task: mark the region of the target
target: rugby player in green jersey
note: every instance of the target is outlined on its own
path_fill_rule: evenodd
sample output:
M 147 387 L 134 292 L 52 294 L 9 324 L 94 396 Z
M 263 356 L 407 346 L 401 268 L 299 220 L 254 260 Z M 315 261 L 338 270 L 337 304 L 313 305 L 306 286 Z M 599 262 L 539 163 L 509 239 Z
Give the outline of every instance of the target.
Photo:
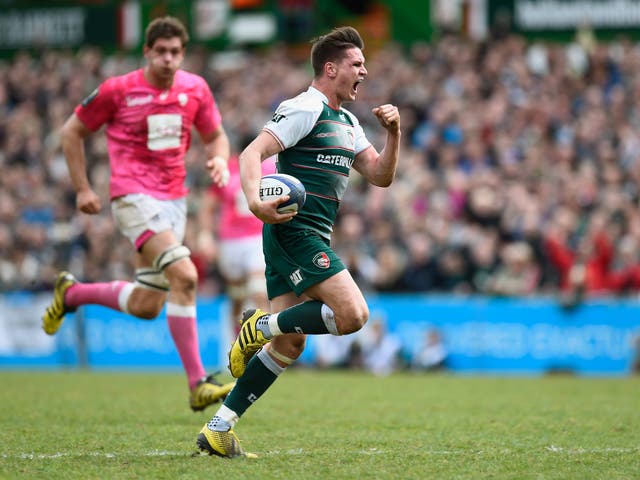
M 394 180 L 398 159 L 401 134 L 398 107 L 388 104 L 373 108 L 372 112 L 386 131 L 386 144 L 379 153 L 367 139 L 357 118 L 341 105 L 355 100 L 358 87 L 367 75 L 363 53 L 364 43 L 356 29 L 342 26 L 314 40 L 310 57 L 315 76 L 308 90 L 280 104 L 272 118 L 240 156 L 242 186 L 251 211 L 264 222 L 263 237 L 267 286 L 271 313 L 254 308 L 244 313 L 241 330 L 229 353 L 229 368 L 238 381 L 214 417 L 202 429 L 197 439 L 198 447 L 205 452 L 224 457 L 252 456 L 241 447 L 233 428 L 238 419 L 273 383 L 281 373 L 299 357 L 305 347 L 305 336 L 322 334 L 343 335 L 359 331 L 368 320 L 369 312 L 363 294 L 340 259 L 330 247 L 330 236 L 340 203 L 347 187 L 350 170 L 354 168 L 373 185 L 387 188 Z M 276 207 L 287 198 L 261 202 L 259 191 L 261 161 L 278 154 L 277 172 L 293 175 L 301 180 L 306 189 L 306 202 L 298 212 L 279 214 Z

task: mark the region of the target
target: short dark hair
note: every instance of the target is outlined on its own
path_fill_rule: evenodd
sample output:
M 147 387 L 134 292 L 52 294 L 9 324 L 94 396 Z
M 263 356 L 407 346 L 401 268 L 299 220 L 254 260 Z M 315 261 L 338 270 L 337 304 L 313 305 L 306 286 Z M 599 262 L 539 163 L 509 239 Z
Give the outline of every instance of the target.
M 364 43 L 359 33 L 354 27 L 346 26 L 332 29 L 331 33 L 312 39 L 311 62 L 316 78 L 322 74 L 324 66 L 327 62 L 336 62 L 342 59 L 344 55 L 344 51 L 353 48 L 364 49 Z
M 189 40 L 189 36 L 183 23 L 177 18 L 169 16 L 156 18 L 150 22 L 145 31 L 145 45 L 150 48 L 152 48 L 156 41 L 161 38 L 170 38 L 179 37 L 183 48 L 186 47 Z

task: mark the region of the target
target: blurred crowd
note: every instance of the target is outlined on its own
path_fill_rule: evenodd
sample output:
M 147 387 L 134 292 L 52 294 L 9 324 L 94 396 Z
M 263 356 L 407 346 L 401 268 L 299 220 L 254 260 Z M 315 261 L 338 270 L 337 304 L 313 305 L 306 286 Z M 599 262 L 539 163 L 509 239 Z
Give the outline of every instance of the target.
M 313 365 L 319 368 L 344 369 L 356 369 L 366 371 L 379 376 L 384 376 L 400 370 L 410 370 L 418 372 L 440 372 L 448 370 L 449 353 L 441 331 L 434 327 L 426 328 L 422 333 L 422 338 L 413 349 L 402 342 L 399 336 L 388 330 L 384 319 L 374 316 L 361 330 L 352 335 L 335 336 L 331 335 L 322 335 L 313 338 L 314 352 Z
M 437 292 L 500 296 L 559 295 L 570 306 L 586 296 L 638 294 L 640 286 L 640 48 L 628 40 L 600 43 L 585 35 L 571 44 L 532 44 L 510 34 L 475 43 L 457 36 L 443 35 L 439 40 L 403 49 L 393 44 L 365 50 L 368 77 L 359 89 L 357 102 L 348 106 L 360 119 L 370 140 L 380 148 L 383 134 L 370 108 L 390 101 L 401 108 L 403 135 L 400 164 L 395 183 L 388 190 L 370 186 L 354 172 L 334 233 L 334 245 L 365 292 Z M 59 129 L 74 107 L 105 78 L 140 67 L 140 55 L 106 54 L 96 48 L 78 51 L 44 51 L 39 54 L 19 53 L 0 64 L 0 291 L 49 289 L 57 271 L 64 267 L 86 281 L 131 278 L 133 268 L 125 239 L 118 235 L 108 211 L 108 162 L 105 135 L 92 135 L 86 145 L 91 181 L 104 200 L 103 214 L 92 217 L 75 213 L 75 198 L 60 146 Z M 294 55 L 283 45 L 251 51 L 210 52 L 190 46 L 184 68 L 202 74 L 210 84 L 223 116 L 224 125 L 236 150 L 257 133 L 280 102 L 307 88 L 312 75 L 306 55 Z M 217 295 L 223 288 L 214 264 L 215 244 L 205 240 L 216 231 L 203 231 L 195 219 L 209 183 L 202 150 L 196 140 L 187 157 L 191 218 L 186 241 L 200 270 L 202 294 Z

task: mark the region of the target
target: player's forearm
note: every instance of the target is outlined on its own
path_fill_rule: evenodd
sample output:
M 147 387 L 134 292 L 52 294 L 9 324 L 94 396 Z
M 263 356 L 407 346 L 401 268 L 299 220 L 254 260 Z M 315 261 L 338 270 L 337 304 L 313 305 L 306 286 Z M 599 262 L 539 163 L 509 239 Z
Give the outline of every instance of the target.
M 218 135 L 204 144 L 205 151 L 208 159 L 211 159 L 215 157 L 220 157 L 227 161 L 230 155 L 230 146 L 229 141 L 227 136 L 223 133 Z
M 221 125 L 217 130 L 208 134 L 201 134 L 201 137 L 207 158 L 205 164 L 208 169 L 211 180 L 220 187 L 225 187 L 229 179 L 229 172 L 227 163 L 230 153 L 229 139 Z
M 91 189 L 87 175 L 86 168 L 86 161 L 84 143 L 84 138 L 73 132 L 63 132 L 62 137 L 62 147 L 69 173 L 73 187 L 77 193 Z
M 259 152 L 249 147 L 242 152 L 239 157 L 239 165 L 242 189 L 244 193 L 251 211 L 254 211 L 253 206 L 260 202 L 259 193 L 259 185 L 262 173 L 261 166 L 261 156 Z
M 386 143 L 377 160 L 375 169 L 374 178 L 372 181 L 375 185 L 382 187 L 386 187 L 390 185 L 394 179 L 399 158 L 400 140 L 401 136 L 400 131 L 392 133 L 388 133 Z

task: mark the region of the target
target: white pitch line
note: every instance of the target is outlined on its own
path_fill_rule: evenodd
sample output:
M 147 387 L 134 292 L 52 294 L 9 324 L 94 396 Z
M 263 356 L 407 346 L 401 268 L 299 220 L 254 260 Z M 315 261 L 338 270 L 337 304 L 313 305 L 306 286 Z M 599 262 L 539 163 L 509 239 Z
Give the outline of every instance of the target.
M 587 449 L 578 447 L 576 448 L 565 448 L 551 445 L 547 447 L 546 446 L 546 450 L 556 453 L 579 454 L 602 453 L 633 453 L 640 452 L 640 447 L 632 448 L 623 448 L 611 447 L 595 448 Z
M 142 456 L 151 457 L 174 456 L 182 456 L 187 457 L 191 455 L 191 453 L 185 452 L 175 452 L 154 450 L 154 451 L 139 453 L 121 453 L 99 452 L 58 452 L 51 454 L 20 453 L 16 454 L 1 454 L 0 458 L 9 459 L 7 458 L 28 459 L 47 459 L 68 458 L 91 457 L 116 458 L 120 456 Z
M 154 450 L 145 452 L 122 452 L 118 453 L 108 452 L 59 452 L 48 454 L 28 453 L 0 454 L 0 459 L 45 460 L 67 458 L 96 457 L 103 458 L 114 458 L 135 456 L 146 457 L 178 457 L 209 456 L 204 453 L 198 452 Z M 543 448 L 546 452 L 573 455 L 612 453 L 617 454 L 640 453 L 640 447 L 630 448 L 607 447 L 597 448 L 583 448 L 579 447 L 567 448 L 551 445 Z M 455 455 L 475 455 L 494 454 L 499 450 L 480 450 L 476 451 L 464 450 L 422 450 L 421 454 L 438 456 Z M 257 453 L 259 457 L 278 456 L 295 456 L 308 454 L 302 448 L 285 450 L 275 450 Z M 375 448 L 357 451 L 356 453 L 362 455 L 378 455 L 388 453 L 383 450 Z M 500 453 L 508 455 L 518 453 L 510 449 L 500 449 Z

